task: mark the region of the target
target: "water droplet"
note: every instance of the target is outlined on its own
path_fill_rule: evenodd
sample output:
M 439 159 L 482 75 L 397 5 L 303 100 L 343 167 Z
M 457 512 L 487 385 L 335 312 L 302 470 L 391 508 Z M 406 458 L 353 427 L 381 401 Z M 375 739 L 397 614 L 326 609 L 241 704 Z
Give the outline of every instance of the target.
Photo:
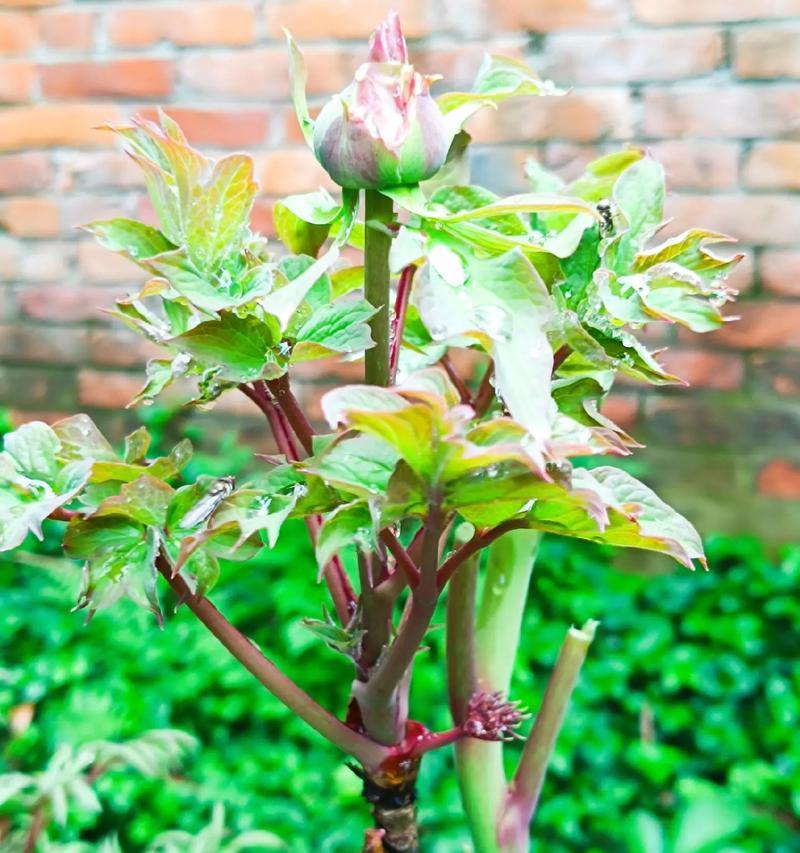
M 474 315 L 475 320 L 479 328 L 488 334 L 493 339 L 506 342 L 510 340 L 512 331 L 512 319 L 508 311 L 496 305 L 486 305 L 480 307 L 475 310 Z

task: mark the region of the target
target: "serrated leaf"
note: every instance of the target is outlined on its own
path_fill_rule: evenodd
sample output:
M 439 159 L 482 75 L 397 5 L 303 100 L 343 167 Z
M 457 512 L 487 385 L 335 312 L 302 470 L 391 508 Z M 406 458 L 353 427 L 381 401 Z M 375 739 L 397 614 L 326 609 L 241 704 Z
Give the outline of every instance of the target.
M 88 609 L 90 614 L 99 609 L 108 607 L 125 595 L 150 610 L 160 621 L 161 613 L 156 590 L 157 573 L 155 563 L 160 544 L 158 531 L 121 517 L 106 516 L 72 521 L 68 527 L 64 540 L 65 553 L 72 558 L 84 560 L 84 579 L 76 609 Z
M 456 134 L 467 120 L 476 112 L 486 106 L 494 107 L 511 97 L 527 95 L 562 95 L 567 93 L 557 88 L 549 81 L 543 81 L 525 63 L 510 57 L 487 54 L 479 70 L 471 92 L 449 92 L 437 98 L 437 103 L 446 117 L 448 127 L 452 135 Z
M 94 519 L 109 515 L 126 517 L 145 525 L 161 527 L 166 523 L 167 510 L 175 492 L 168 484 L 148 474 L 144 474 L 132 482 L 123 484 L 118 495 L 104 500 L 98 507 L 93 515 Z
M 315 549 L 318 566 L 323 569 L 337 553 L 349 545 L 354 545 L 367 553 L 377 548 L 377 534 L 375 528 L 375 521 L 366 503 L 355 502 L 350 504 L 344 504 L 325 517 L 319 532 Z
M 301 327 L 296 334 L 296 342 L 292 350 L 291 361 L 296 362 L 325 357 L 333 353 L 355 353 L 364 351 L 374 345 L 367 321 L 376 313 L 376 309 L 362 298 L 351 298 L 345 297 L 318 308 Z
M 302 470 L 320 477 L 332 486 L 365 498 L 386 493 L 391 476 L 400 457 L 396 450 L 383 441 L 370 435 L 357 435 L 334 443 L 301 463 Z
M 280 341 L 280 333 L 276 323 L 258 319 L 252 316 L 242 317 L 227 312 L 218 319 L 199 324 L 184 334 L 171 339 L 170 344 L 190 353 L 199 363 L 221 367 L 219 377 L 234 382 L 250 382 L 264 377 L 273 378 L 285 372 L 274 349 Z
M 289 53 L 289 69 L 290 91 L 295 111 L 301 131 L 307 144 L 311 147 L 314 129 L 314 123 L 310 116 L 306 95 L 307 71 L 305 61 L 301 52 L 288 30 L 284 29 L 284 33 L 286 37 Z
M 61 448 L 61 443 L 54 429 L 39 420 L 24 424 L 4 437 L 4 451 L 13 462 L 20 473 L 29 478 L 49 482 L 55 478 L 60 467 L 56 457 Z
M 112 461 L 118 458 L 111 445 L 90 417 L 85 414 L 78 414 L 56 422 L 53 426 L 53 430 L 60 442 L 59 458 L 65 461 L 71 461 L 87 459 L 98 461 Z
M 124 461 L 129 464 L 144 464 L 147 452 L 150 446 L 151 440 L 149 433 L 145 427 L 140 427 L 125 437 Z
M 176 246 L 172 243 L 158 230 L 144 223 L 124 218 L 117 218 L 105 221 L 96 221 L 88 224 L 83 228 L 92 233 L 99 244 L 110 251 L 124 255 L 136 263 L 160 254 L 175 250 Z
M 318 260 L 309 265 L 302 273 L 282 287 L 276 288 L 273 292 L 262 298 L 261 303 L 264 310 L 277 318 L 281 330 L 286 329 L 300 305 L 317 282 L 328 272 L 338 259 L 340 250 L 334 245 Z
M 253 175 L 253 161 L 248 155 L 232 154 L 217 161 L 209 178 L 195 194 L 188 209 L 186 219 L 186 246 L 189 257 L 200 271 L 214 272 L 226 256 L 240 250 L 257 188 Z

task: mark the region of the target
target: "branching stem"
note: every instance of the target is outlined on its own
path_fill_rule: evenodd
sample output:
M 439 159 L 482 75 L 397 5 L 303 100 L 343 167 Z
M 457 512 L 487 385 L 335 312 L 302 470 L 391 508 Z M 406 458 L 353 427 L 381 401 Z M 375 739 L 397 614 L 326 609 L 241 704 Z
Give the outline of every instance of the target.
M 171 577 L 171 568 L 166 561 L 160 558 L 157 564 L 160 572 L 167 580 L 178 596 L 226 649 L 264 686 L 299 717 L 332 743 L 358 760 L 367 768 L 377 768 L 387 755 L 387 750 L 347 726 L 322 707 L 281 671 L 247 638 L 222 615 L 207 597 L 194 597 L 182 577 Z

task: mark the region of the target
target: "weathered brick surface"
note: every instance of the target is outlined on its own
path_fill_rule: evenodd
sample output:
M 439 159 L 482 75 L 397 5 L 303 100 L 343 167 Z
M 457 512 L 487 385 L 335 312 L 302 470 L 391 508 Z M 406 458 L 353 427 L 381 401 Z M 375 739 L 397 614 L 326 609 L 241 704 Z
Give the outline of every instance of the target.
M 427 72 L 444 74 L 443 88 L 467 88 L 486 50 L 519 57 L 572 92 L 566 97 L 515 101 L 473 119 L 473 179 L 505 193 L 524 189 L 523 163 L 532 156 L 571 179 L 592 159 L 627 143 L 643 145 L 665 164 L 670 188 L 667 235 L 697 224 L 736 235 L 748 256 L 730 279 L 744 298 L 729 311 L 742 316 L 715 335 L 696 336 L 666 325 L 643 333 L 651 347 L 674 346 L 662 359 L 667 367 L 692 382 L 690 390 L 649 390 L 628 382 L 606 404 L 608 415 L 658 450 L 678 442 L 688 454 L 736 446 L 736 465 L 748 467 L 736 480 L 768 501 L 797 499 L 797 462 L 780 449 L 796 439 L 800 369 L 800 0 L 341 0 L 0 0 L 0 405 L 54 416 L 85 405 L 119 428 L 125 418 L 112 413 L 141 386 L 141 365 L 156 349 L 96 312 L 142 281 L 143 273 L 120 257 L 106 253 L 75 227 L 89 220 L 121 215 L 155 220 L 135 164 L 118 149 L 113 135 L 94 128 L 163 105 L 183 126 L 192 142 L 213 152 L 247 149 L 253 153 L 263 191 L 255 203 L 253 224 L 272 236 L 272 203 L 279 196 L 332 185 L 303 144 L 289 101 L 283 26 L 304 44 L 312 115 L 348 82 L 363 56 L 362 41 L 390 7 L 401 11 L 414 61 Z M 359 365 L 304 364 L 298 372 L 298 390 L 317 417 L 319 393 L 331 382 L 358 380 Z M 214 429 L 247 413 L 247 401 L 229 399 L 209 417 Z

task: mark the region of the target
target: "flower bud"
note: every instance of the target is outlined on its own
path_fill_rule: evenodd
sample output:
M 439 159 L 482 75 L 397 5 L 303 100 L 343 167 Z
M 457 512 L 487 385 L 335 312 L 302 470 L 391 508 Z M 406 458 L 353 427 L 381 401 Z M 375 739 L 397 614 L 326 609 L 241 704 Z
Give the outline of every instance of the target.
M 370 38 L 369 60 L 358 68 L 353 82 L 323 108 L 316 122 L 312 140 L 316 157 L 335 181 L 342 187 L 378 189 L 403 184 L 413 184 L 430 177 L 440 169 L 446 157 L 450 139 L 442 114 L 429 92 L 430 84 L 436 79 L 419 74 L 408 62 L 407 49 L 396 12 L 391 14 Z

